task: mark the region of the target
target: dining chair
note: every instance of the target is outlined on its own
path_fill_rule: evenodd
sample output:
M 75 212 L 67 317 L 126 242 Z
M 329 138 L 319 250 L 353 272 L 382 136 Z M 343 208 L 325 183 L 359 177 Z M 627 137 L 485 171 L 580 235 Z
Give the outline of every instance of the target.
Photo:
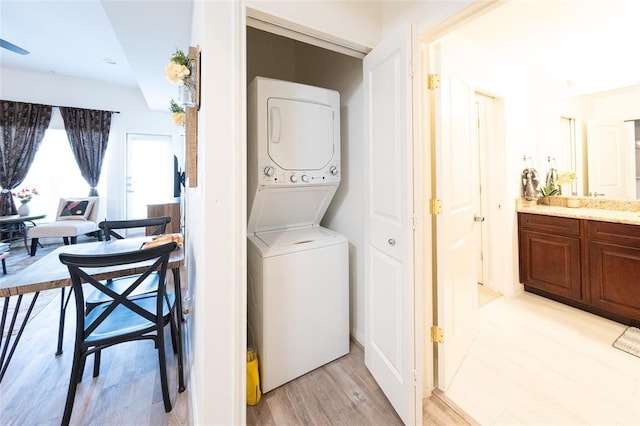
M 98 226 L 103 232 L 104 236 L 107 241 L 114 237 L 118 239 L 124 239 L 125 237 L 116 231 L 128 230 L 136 228 L 147 228 L 147 235 L 159 235 L 165 233 L 166 231 L 167 224 L 171 222 L 171 217 L 167 216 L 157 217 L 141 219 L 125 220 L 106 220 L 99 223 Z
M 105 240 L 110 241 L 111 237 L 119 239 L 125 238 L 114 230 L 121 230 L 152 227 L 149 235 L 158 235 L 165 232 L 167 224 L 172 220 L 170 216 L 161 217 L 129 220 L 105 220 L 97 224 L 98 232 L 100 236 L 104 235 Z M 69 303 L 70 293 L 65 300 L 65 290 L 63 287 L 60 310 L 60 314 L 56 355 L 62 354 L 62 348 L 64 336 L 64 325 L 66 309 Z M 135 297 L 141 294 L 147 294 L 155 291 L 157 287 L 157 276 L 151 275 L 130 297 Z M 99 304 L 109 300 L 109 297 L 100 292 L 93 292 L 87 295 L 86 302 L 89 311 Z M 127 284 L 126 280 L 122 280 L 115 283 L 121 287 L 125 287 Z M 73 239 L 71 243 L 76 243 Z M 36 251 L 32 249 L 32 254 Z
M 82 377 L 87 357 L 94 353 L 93 378 L 99 375 L 101 350 L 121 343 L 148 339 L 153 341 L 158 353 L 160 380 L 165 411 L 170 412 L 172 408 L 168 386 L 166 363 L 164 328 L 170 324 L 173 351 L 178 355 L 178 369 L 179 391 L 184 391 L 183 352 L 182 343 L 178 329 L 180 325 L 176 308 L 176 294 L 166 290 L 166 273 L 171 252 L 177 248 L 177 244 L 173 242 L 152 248 L 104 255 L 93 255 L 59 254 L 59 260 L 68 267 L 72 283 L 72 290 L 75 296 L 76 318 L 76 329 L 71 374 L 62 422 L 65 426 L 70 422 L 77 387 Z M 103 281 L 97 279 L 92 275 L 97 269 L 118 265 L 126 265 L 144 262 L 143 272 L 131 280 L 127 277 L 129 284 L 123 291 L 116 292 Z M 153 273 L 158 274 L 158 288 L 156 293 L 135 299 L 127 297 Z M 86 287 L 108 294 L 110 301 L 101 304 L 88 312 L 84 300 L 86 291 L 83 287 L 83 282 Z
M 159 235 L 165 232 L 167 224 L 172 220 L 169 216 L 152 218 L 128 220 L 108 220 L 100 222 L 98 226 L 102 232 L 106 241 L 110 241 L 112 237 L 119 239 L 124 239 L 122 230 L 138 228 L 152 228 L 150 235 Z M 132 298 L 151 293 L 156 291 L 158 284 L 158 279 L 157 274 L 151 274 L 142 285 L 137 288 L 129 297 Z M 109 300 L 109 296 L 102 292 L 94 291 L 87 295 L 86 304 L 89 311 L 99 304 Z M 110 281 L 106 284 L 111 287 L 116 286 L 122 288 L 128 285 L 127 279 L 120 279 L 122 280 Z M 135 277 L 130 277 L 129 280 L 135 279 Z M 116 232 L 116 230 L 121 231 L 121 233 Z M 115 287 L 113 290 L 118 291 Z

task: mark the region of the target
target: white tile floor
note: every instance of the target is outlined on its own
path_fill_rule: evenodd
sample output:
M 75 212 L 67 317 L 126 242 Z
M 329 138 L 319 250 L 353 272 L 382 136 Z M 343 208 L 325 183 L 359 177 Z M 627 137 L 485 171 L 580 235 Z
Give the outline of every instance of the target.
M 626 326 L 529 293 L 513 298 L 499 297 L 480 309 L 481 321 L 477 335 L 450 387 L 444 394 L 482 425 L 640 425 L 640 358 L 634 356 L 612 347 L 612 343 L 625 330 Z

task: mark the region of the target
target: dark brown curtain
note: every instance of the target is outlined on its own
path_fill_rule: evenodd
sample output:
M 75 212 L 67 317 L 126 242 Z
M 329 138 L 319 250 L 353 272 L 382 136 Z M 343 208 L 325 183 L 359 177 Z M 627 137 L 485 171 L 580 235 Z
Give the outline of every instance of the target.
M 60 107 L 66 131 L 73 153 L 82 175 L 91 188 L 88 196 L 98 196 L 97 187 L 99 180 L 104 156 L 107 146 L 109 136 L 112 112 L 65 107 Z
M 0 196 L 0 215 L 11 215 L 17 213 L 11 191 L 23 182 L 33 162 L 36 153 L 44 137 L 45 132 L 50 123 L 52 106 L 0 100 L 0 185 L 2 189 Z

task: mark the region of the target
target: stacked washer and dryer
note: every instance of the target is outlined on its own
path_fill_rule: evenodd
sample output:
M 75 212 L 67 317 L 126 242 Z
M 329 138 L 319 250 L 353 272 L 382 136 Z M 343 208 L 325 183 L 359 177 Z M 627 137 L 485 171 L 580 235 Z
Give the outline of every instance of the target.
M 262 393 L 267 392 L 349 352 L 349 313 L 348 242 L 345 236 L 319 225 L 340 183 L 340 106 L 339 93 L 332 90 L 256 76 L 248 90 L 248 311 L 249 337 L 257 347 Z

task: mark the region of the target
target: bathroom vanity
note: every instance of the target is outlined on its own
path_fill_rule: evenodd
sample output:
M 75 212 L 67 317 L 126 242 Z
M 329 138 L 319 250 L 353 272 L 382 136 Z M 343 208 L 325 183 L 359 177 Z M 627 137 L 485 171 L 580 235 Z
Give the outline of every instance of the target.
M 556 200 L 551 206 L 522 202 L 518 202 L 519 267 L 520 279 L 526 290 L 629 325 L 640 326 L 640 205 L 636 202 L 607 202 L 603 200 L 593 200 L 603 205 L 589 205 L 590 200 L 585 198 L 581 203 L 586 207 L 574 208 L 566 207 L 567 197 L 550 197 Z

